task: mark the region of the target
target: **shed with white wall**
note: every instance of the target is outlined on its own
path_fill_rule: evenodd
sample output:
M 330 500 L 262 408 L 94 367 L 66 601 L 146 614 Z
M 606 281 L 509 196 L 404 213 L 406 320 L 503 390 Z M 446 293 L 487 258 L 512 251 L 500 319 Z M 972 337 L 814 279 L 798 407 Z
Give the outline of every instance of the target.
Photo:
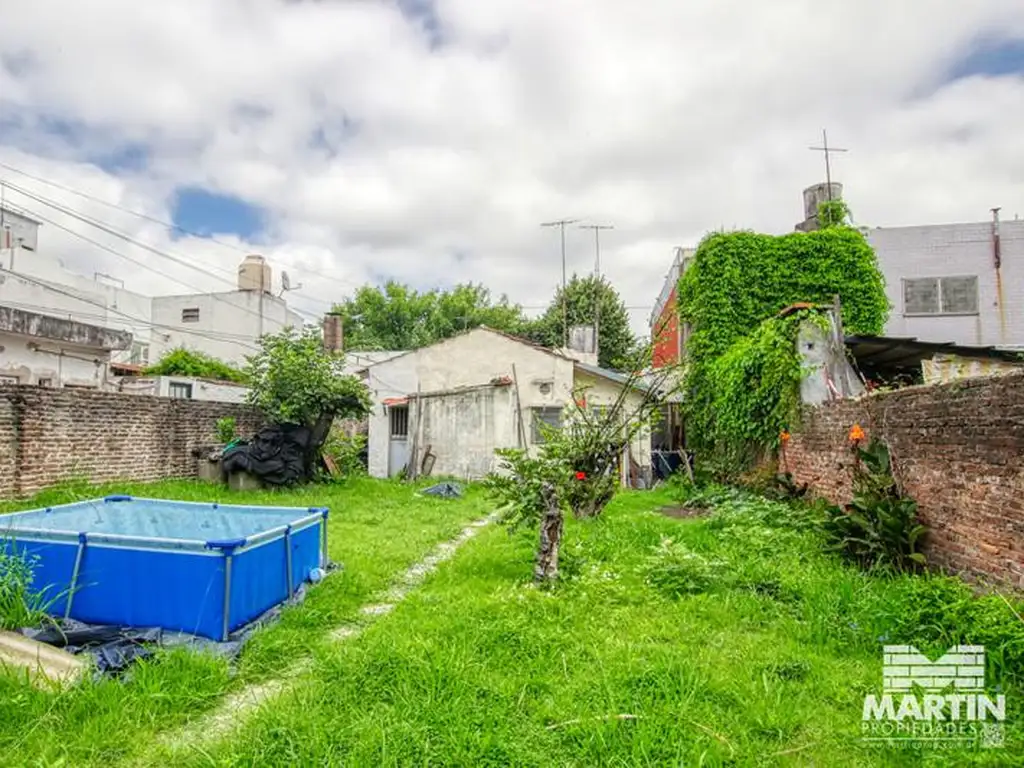
M 538 422 L 559 423 L 572 405 L 574 392 L 586 388 L 588 405 L 610 405 L 617 399 L 626 379 L 615 372 L 580 363 L 563 354 L 488 328 L 479 328 L 427 347 L 367 367 L 366 376 L 374 404 L 369 418 L 368 457 L 370 474 L 379 477 L 394 476 L 404 469 L 415 452 L 418 467 L 428 448 L 436 460 L 432 472 L 476 479 L 497 468 L 495 449 L 521 447 L 536 452 L 543 438 Z M 643 470 L 650 467 L 649 433 L 638 435 L 630 453 Z M 640 392 L 629 392 L 627 409 L 642 399 Z

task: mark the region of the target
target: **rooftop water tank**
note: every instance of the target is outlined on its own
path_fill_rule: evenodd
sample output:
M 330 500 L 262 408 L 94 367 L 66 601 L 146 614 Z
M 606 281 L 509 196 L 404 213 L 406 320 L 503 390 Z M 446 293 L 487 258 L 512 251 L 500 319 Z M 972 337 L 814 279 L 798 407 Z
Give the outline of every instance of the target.
M 271 292 L 272 269 L 263 256 L 255 255 L 247 255 L 238 268 L 238 289 L 245 291 L 258 291 Z

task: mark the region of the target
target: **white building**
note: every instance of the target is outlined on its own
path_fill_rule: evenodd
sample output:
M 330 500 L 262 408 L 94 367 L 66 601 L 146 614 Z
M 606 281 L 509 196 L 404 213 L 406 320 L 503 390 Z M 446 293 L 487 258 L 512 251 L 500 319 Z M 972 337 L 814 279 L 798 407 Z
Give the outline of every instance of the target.
M 249 390 L 244 384 L 191 377 L 165 375 L 167 376 L 140 376 L 122 377 L 117 382 L 117 390 L 123 393 L 166 397 L 178 399 L 189 399 L 233 403 L 244 403 Z
M 435 344 L 402 354 L 367 367 L 366 378 L 375 404 L 369 418 L 368 451 L 369 473 L 377 477 L 394 476 L 412 464 L 421 472 L 426 461 L 434 475 L 479 479 L 498 467 L 495 448 L 521 447 L 533 451 L 544 441 L 539 422 L 560 426 L 575 396 L 585 392 L 586 407 L 604 407 L 616 402 L 627 380 L 622 375 L 570 357 L 572 353 L 547 349 L 494 330 L 482 327 Z M 650 434 L 640 433 L 625 452 L 622 464 L 623 480 L 631 467 L 646 476 L 651 466 Z M 642 391 L 627 392 L 627 413 L 644 398 Z
M 32 385 L 50 387 L 66 387 L 109 388 L 109 363 L 112 351 L 129 349 L 132 339 L 131 334 L 92 324 L 65 319 L 0 304 L 0 385 Z
M 885 332 L 888 336 L 916 338 L 928 342 L 1024 349 L 1024 220 L 993 221 L 987 222 L 869 229 L 865 233 L 876 253 L 891 308 Z
M 258 348 L 258 339 L 262 334 L 279 332 L 284 326 L 302 327 L 302 317 L 288 308 L 286 301 L 271 294 L 272 270 L 261 256 L 249 256 L 239 265 L 238 290 L 215 293 L 149 297 L 114 284 L 115 278 L 97 273 L 90 277 L 72 273 L 59 259 L 39 248 L 38 222 L 23 214 L 5 208 L 0 229 L 0 305 L 131 334 L 129 348 L 112 350 L 108 360 L 120 369 L 150 365 L 174 348 L 186 347 L 239 366 Z M 0 351 L 0 369 L 25 362 L 11 360 L 9 354 Z

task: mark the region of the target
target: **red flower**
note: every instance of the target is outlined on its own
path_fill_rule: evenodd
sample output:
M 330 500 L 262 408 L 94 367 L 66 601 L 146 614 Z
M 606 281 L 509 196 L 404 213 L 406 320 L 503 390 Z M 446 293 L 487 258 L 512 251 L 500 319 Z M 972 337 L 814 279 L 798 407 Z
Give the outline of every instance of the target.
M 586 475 L 585 473 L 581 471 L 577 471 L 575 474 L 575 478 L 578 480 L 584 480 L 586 479 Z

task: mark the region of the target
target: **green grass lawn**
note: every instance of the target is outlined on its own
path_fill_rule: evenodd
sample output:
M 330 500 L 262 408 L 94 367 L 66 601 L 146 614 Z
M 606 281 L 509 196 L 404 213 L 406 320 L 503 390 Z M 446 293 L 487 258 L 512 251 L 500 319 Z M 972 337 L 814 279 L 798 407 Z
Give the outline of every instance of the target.
M 597 521 L 568 522 L 562 559 L 565 579 L 556 590 L 538 590 L 529 583 L 535 535 L 489 528 L 388 616 L 345 645 L 322 650 L 304 683 L 250 719 L 240 734 L 219 745 L 194 751 L 175 764 L 235 766 L 378 765 L 540 766 L 783 765 L 843 766 L 904 765 L 1024 765 L 1024 689 L 1024 629 L 998 596 L 977 600 L 959 581 L 945 578 L 869 576 L 823 554 L 817 536 L 803 528 L 803 517 L 784 505 L 750 500 L 725 502 L 709 520 L 672 520 L 651 511 L 669 499 L 664 492 L 622 494 Z M 881 694 L 882 643 L 913 643 L 932 654 L 960 641 L 988 646 L 991 684 L 1000 686 L 1009 700 L 1004 749 L 973 752 L 909 751 L 867 746 L 859 741 L 864 694 Z
M 2 503 L 0 512 L 92 498 L 111 492 L 166 498 L 293 506 L 328 506 L 331 510 L 328 528 L 329 556 L 345 566 L 311 590 L 305 604 L 286 611 L 280 623 L 253 636 L 237 665 L 237 674 L 231 674 L 226 662 L 186 651 L 169 652 L 133 668 L 129 683 L 112 680 L 86 684 L 60 695 L 39 691 L 0 671 L 0 766 L 108 765 L 146 750 L 157 731 L 173 728 L 210 710 L 227 692 L 281 672 L 296 657 L 318 652 L 327 629 L 357 617 L 359 607 L 440 542 L 454 537 L 466 523 L 484 516 L 492 507 L 479 491 L 471 488 L 462 500 L 441 500 L 417 495 L 414 488 L 391 482 L 357 479 L 341 485 L 311 486 L 296 490 L 231 493 L 226 488 L 191 482 L 171 482 L 134 486 L 122 484 L 105 488 L 66 485 L 23 503 Z

